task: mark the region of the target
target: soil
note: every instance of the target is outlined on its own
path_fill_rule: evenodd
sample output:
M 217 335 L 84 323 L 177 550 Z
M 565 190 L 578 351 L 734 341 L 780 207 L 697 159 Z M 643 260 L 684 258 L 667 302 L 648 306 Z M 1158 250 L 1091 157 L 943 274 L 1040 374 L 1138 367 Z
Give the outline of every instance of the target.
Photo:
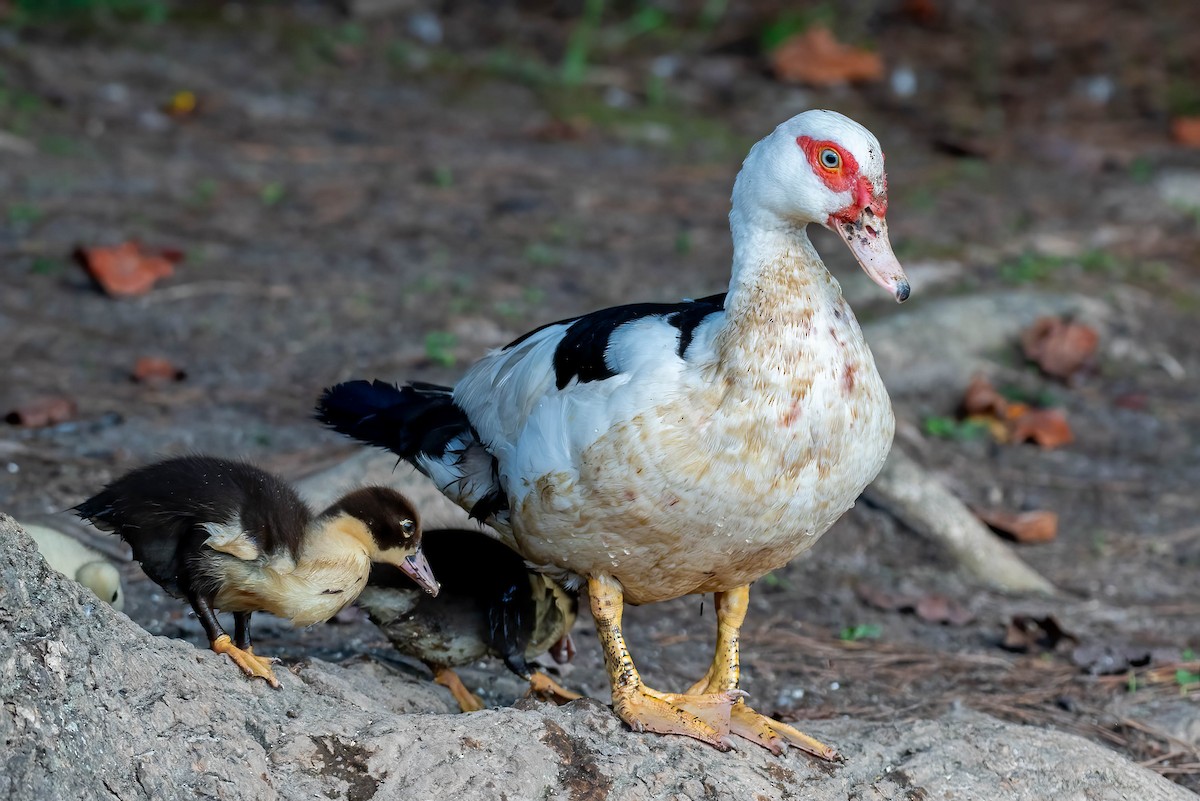
M 103 16 L 0 27 L 0 234 L 4 287 L 0 297 L 0 412 L 46 396 L 73 399 L 74 418 L 50 427 L 0 429 L 0 510 L 33 521 L 74 505 L 118 474 L 158 456 L 194 451 L 247 458 L 295 479 L 349 455 L 356 447 L 314 424 L 310 410 L 321 387 L 359 376 L 452 383 L 475 357 L 541 323 L 620 302 L 698 297 L 724 289 L 731 251 L 725 217 L 732 179 L 750 143 L 806 107 L 836 108 L 869 126 L 888 150 L 892 242 L 906 264 L 948 263 L 951 276 L 899 308 L 883 296 L 855 305 L 861 320 L 920 313 L 923 299 L 1009 290 L 1068 291 L 1098 299 L 1113 310 L 1097 359 L 1068 385 L 1024 365 L 1013 342 L 996 350 L 994 380 L 1065 408 L 1076 441 L 1058 450 L 924 435 L 923 419 L 954 414 L 944 385 L 895 398 L 904 444 L 972 506 L 1057 512 L 1058 538 L 1019 553 L 1063 591 L 1056 599 L 1009 597 L 982 589 L 883 511 L 860 503 L 806 557 L 757 583 L 743 640 L 744 685 L 759 709 L 790 719 L 839 715 L 917 719 L 960 704 L 1012 719 L 1079 731 L 1200 790 L 1200 580 L 1200 353 L 1193 343 L 1200 300 L 1200 153 L 1171 141 L 1171 119 L 1200 110 L 1200 5 L 1189 3 L 1129 4 L 1105 1 L 1044 4 L 859 3 L 844 18 L 815 6 L 844 40 L 874 43 L 890 72 L 881 83 L 815 88 L 775 82 L 756 42 L 785 17 L 767 3 L 735 4 L 710 24 L 698 3 L 675 3 L 659 18 L 618 3 L 590 29 L 570 4 L 405 4 L 402 13 L 360 20 L 316 2 L 260 9 L 234 4 L 167 6 L 166 22 Z M 712 645 L 711 599 L 694 597 L 628 611 L 628 636 L 643 673 L 656 688 L 685 687 L 705 672 Z M 140 297 L 106 297 L 73 260 L 73 249 L 135 241 L 184 254 L 174 273 Z M 298 633 L 263 620 L 256 628 L 261 650 L 288 658 L 391 658 L 385 640 L 358 616 Z M 127 563 L 128 614 L 152 631 L 203 642 L 195 621 Z M 947 626 L 880 603 L 880 593 L 947 597 L 972 613 L 969 623 Z M 586 614 L 574 634 L 580 652 L 563 681 L 603 699 L 607 686 Z M 1053 619 L 1069 637 L 1050 632 L 1023 651 L 1001 647 L 1015 615 Z M 143 356 L 167 358 L 183 379 L 135 383 L 129 374 Z M 835 273 L 850 283 L 857 268 L 834 236 L 813 237 Z M 583 30 L 591 33 L 580 83 L 560 66 L 579 61 Z

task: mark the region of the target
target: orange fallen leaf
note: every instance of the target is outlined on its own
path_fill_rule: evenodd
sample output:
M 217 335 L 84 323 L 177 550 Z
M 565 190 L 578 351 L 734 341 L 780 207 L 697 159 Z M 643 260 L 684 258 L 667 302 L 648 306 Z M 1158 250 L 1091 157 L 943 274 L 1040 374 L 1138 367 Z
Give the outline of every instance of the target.
M 27 428 L 37 428 L 50 426 L 71 420 L 75 416 L 77 408 L 73 399 L 62 396 L 49 396 L 34 399 L 9 412 L 4 418 L 7 423 Z
M 1084 367 L 1095 353 L 1099 340 L 1097 332 L 1089 326 L 1055 317 L 1042 317 L 1021 333 L 1021 346 L 1026 357 L 1037 364 L 1044 373 L 1056 378 L 1067 380 Z
M 1063 412 L 1057 409 L 1030 409 L 1023 415 L 1012 421 L 1012 442 L 1022 442 L 1031 441 L 1044 448 L 1051 449 L 1068 444 L 1075 438 Z
M 776 78 L 782 81 L 822 85 L 832 85 L 850 82 L 881 80 L 884 72 L 882 59 L 876 53 L 846 45 L 836 40 L 827 27 L 815 25 L 785 40 L 771 54 L 771 63 Z
M 180 381 L 186 378 L 186 373 L 167 359 L 159 357 L 140 357 L 136 362 L 130 378 L 139 383 L 156 383 Z
M 159 279 L 173 275 L 174 269 L 173 263 L 179 260 L 179 254 L 168 250 L 155 253 L 144 252 L 137 242 L 127 242 L 113 247 L 80 248 L 76 255 L 81 264 L 102 291 L 111 296 L 133 296 L 147 293 Z
M 1172 136 L 1178 143 L 1190 147 L 1200 147 L 1200 116 L 1188 116 L 1184 117 L 1178 117 L 1172 120 Z
M 1017 513 L 1000 510 L 983 511 L 973 510 L 977 517 L 991 528 L 1017 542 L 1029 544 L 1050 542 L 1057 537 L 1058 515 L 1051 511 L 1039 510 Z
M 984 415 L 1000 418 L 1005 416 L 1009 401 L 997 391 L 986 377 L 977 374 L 972 379 L 965 392 L 961 407 L 962 413 L 969 418 Z

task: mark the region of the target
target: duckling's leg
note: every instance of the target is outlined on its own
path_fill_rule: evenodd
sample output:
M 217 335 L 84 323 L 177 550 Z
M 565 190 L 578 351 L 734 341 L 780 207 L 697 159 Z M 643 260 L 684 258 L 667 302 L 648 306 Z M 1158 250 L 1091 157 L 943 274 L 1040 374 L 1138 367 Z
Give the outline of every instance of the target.
M 198 593 L 188 592 L 188 599 L 209 637 L 211 649 L 216 653 L 229 655 L 234 662 L 247 676 L 264 678 L 273 688 L 281 686 L 269 666 L 269 662 L 265 664 L 252 654 L 233 644 L 232 640 L 220 625 L 208 599 L 201 597 Z M 248 644 L 248 634 L 244 629 L 239 632 L 239 641 L 245 636 Z M 248 615 L 245 623 L 248 624 Z
M 435 682 L 447 688 L 458 703 L 462 712 L 474 712 L 484 710 L 485 706 L 481 699 L 467 689 L 455 671 L 446 667 L 433 667 Z
M 733 590 L 715 593 L 718 622 L 717 644 L 714 659 L 705 678 L 691 688 L 688 693 L 712 693 L 722 689 L 737 689 L 740 679 L 739 637 L 748 606 L 749 586 L 742 586 Z M 731 731 L 780 755 L 785 745 L 791 745 L 823 759 L 834 760 L 838 758 L 837 751 L 790 726 L 755 712 L 740 697 L 731 710 Z
M 544 696 L 558 704 L 564 703 L 582 698 L 579 694 L 564 688 L 543 672 L 534 671 L 529 674 L 530 694 Z
M 259 663 L 260 667 L 268 673 L 274 674 L 270 666 L 280 660 L 276 658 L 254 655 L 249 633 L 249 624 L 252 612 L 237 612 L 233 614 L 235 625 L 234 644 L 250 658 Z
M 605 656 L 606 666 L 612 687 L 613 706 L 618 716 L 635 730 L 689 736 L 707 742 L 724 751 L 733 748 L 728 738 L 731 707 L 742 694 L 736 687 L 703 695 L 683 695 L 659 693 L 644 686 L 623 638 L 621 626 L 623 607 L 623 590 L 616 580 L 606 576 L 589 577 L 588 584 L 592 611 Z
M 536 695 L 545 697 L 557 704 L 562 704 L 581 698 L 581 695 L 565 689 L 544 673 L 534 670 L 525 657 L 525 651 L 528 644 L 527 635 L 509 639 L 504 645 L 491 644 L 493 648 L 504 648 L 503 658 L 506 665 L 513 673 L 527 680 L 530 686 L 527 695 Z M 573 653 L 574 648 L 573 643 L 570 647 Z M 568 633 L 563 639 L 569 639 Z

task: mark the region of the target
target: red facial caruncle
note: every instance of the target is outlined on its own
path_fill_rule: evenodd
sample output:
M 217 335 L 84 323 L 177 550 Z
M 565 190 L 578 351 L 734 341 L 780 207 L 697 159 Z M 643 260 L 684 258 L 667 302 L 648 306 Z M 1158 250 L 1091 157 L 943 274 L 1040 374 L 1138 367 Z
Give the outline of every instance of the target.
M 851 192 L 853 201 L 847 206 L 833 213 L 830 220 L 831 227 L 837 221 L 849 223 L 858 219 L 864 209 L 869 207 L 876 216 L 885 217 L 887 208 L 886 191 L 886 177 L 884 190 L 877 199 L 870 181 L 859 173 L 859 165 L 854 156 L 836 143 L 828 140 L 815 140 L 807 136 L 799 136 L 796 142 L 804 152 L 814 172 L 831 191 L 838 193 Z

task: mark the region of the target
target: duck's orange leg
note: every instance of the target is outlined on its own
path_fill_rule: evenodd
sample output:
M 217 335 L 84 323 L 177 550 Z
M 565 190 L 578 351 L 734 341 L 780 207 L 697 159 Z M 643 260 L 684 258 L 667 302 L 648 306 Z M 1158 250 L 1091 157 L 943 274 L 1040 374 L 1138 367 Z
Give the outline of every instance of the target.
M 715 594 L 718 622 L 717 643 L 714 658 L 705 677 L 690 689 L 689 693 L 709 694 L 722 690 L 737 690 L 740 680 L 740 632 L 748 607 L 749 585 Z M 757 713 L 739 698 L 731 710 L 731 732 L 762 746 L 779 755 L 787 744 L 826 760 L 835 760 L 839 757 L 836 750 L 786 724 Z
M 721 750 L 729 750 L 732 746 L 728 738 L 731 707 L 741 694 L 736 688 L 722 689 L 713 693 L 690 695 L 679 695 L 656 692 L 644 686 L 625 643 L 621 627 L 623 607 L 623 590 L 616 580 L 606 576 L 589 577 L 589 590 L 593 615 L 604 652 L 606 665 L 612 687 L 613 706 L 619 717 L 635 730 L 689 736 L 711 744 Z

